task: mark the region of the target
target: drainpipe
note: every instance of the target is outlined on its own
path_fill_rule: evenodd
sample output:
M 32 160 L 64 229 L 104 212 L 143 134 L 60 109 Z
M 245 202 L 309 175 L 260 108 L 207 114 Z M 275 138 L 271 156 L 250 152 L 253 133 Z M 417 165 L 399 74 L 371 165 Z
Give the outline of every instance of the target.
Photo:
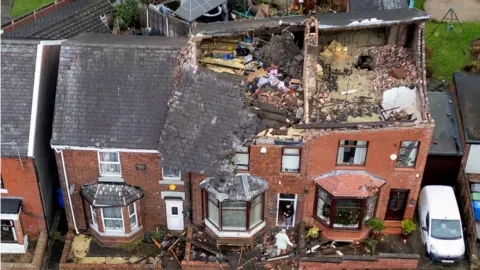
M 61 154 L 62 165 L 63 169 L 65 185 L 66 187 L 66 191 L 70 207 L 70 210 L 74 227 L 76 234 L 79 234 L 79 231 L 77 227 L 76 220 L 73 208 L 71 197 L 69 190 L 68 177 L 67 178 L 66 166 L 65 166 L 63 150 L 57 151 L 59 150 L 55 149 L 56 152 Z

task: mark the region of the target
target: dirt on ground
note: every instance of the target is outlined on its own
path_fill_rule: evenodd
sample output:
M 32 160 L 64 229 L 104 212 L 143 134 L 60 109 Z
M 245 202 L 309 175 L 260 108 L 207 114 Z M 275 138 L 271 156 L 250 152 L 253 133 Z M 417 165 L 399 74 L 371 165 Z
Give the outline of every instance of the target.
M 424 8 L 426 12 L 430 14 L 434 20 L 441 21 L 450 8 L 453 8 L 458 17 L 460 22 L 475 21 L 480 21 L 480 1 L 476 0 L 425 0 L 424 4 Z M 449 22 L 450 16 L 449 14 L 446 19 Z M 455 15 L 453 18 L 455 19 Z

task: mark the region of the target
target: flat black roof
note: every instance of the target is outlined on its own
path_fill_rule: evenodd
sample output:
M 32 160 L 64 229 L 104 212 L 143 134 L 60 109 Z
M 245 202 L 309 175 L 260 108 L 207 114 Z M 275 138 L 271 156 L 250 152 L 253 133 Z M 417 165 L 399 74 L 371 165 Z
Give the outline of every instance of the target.
M 429 151 L 429 155 L 438 155 L 459 156 L 463 156 L 463 149 L 460 138 L 460 129 L 456 112 L 453 100 L 453 94 L 448 92 L 428 92 L 429 106 L 429 110 L 435 122 L 435 127 Z
M 318 22 L 319 26 L 319 31 L 330 30 L 340 30 L 343 28 L 356 28 L 392 25 L 402 23 L 426 21 L 430 19 L 430 15 L 418 9 L 412 8 L 410 9 L 380 10 L 363 10 L 348 12 L 331 13 L 314 15 Z M 311 16 L 291 16 L 280 18 L 272 18 L 257 20 L 249 20 L 208 23 L 196 25 L 192 31 L 193 35 L 201 34 L 206 35 L 231 35 L 237 33 L 243 33 L 247 31 L 258 30 L 266 28 L 287 27 L 290 25 L 302 25 Z M 362 23 L 354 23 L 363 21 L 367 19 L 371 21 Z
M 22 199 L 18 198 L 4 198 L 2 197 L 0 201 L 1 203 L 1 213 L 4 214 L 18 214 L 20 210 L 22 203 Z
M 480 144 L 480 106 L 478 102 L 480 99 L 480 74 L 478 73 L 457 72 L 453 74 L 460 112 L 460 117 L 461 117 L 465 135 L 466 143 L 473 144 Z

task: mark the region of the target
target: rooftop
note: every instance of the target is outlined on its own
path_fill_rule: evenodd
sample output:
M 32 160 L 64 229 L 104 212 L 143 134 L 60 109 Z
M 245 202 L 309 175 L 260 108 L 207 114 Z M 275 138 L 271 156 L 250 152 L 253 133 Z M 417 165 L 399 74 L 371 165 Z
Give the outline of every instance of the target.
M 156 150 L 167 112 L 167 102 L 173 87 L 173 71 L 180 48 L 186 44 L 186 39 L 180 38 L 175 39 L 153 36 L 124 36 L 96 34 L 88 33 L 64 42 L 61 50 L 52 141 L 52 145 L 63 146 L 122 148 Z
M 405 9 L 409 7 L 409 4 L 410 0 L 349 0 L 349 7 L 350 11 L 369 10 L 380 10 L 401 9 Z
M 340 197 L 342 196 L 364 197 L 370 196 L 378 191 L 386 182 L 382 179 L 363 171 L 349 170 L 337 170 L 332 172 L 314 177 L 314 181 L 332 195 Z
M 429 155 L 448 155 L 463 156 L 463 149 L 460 137 L 460 133 L 458 119 L 452 93 L 446 92 L 428 92 L 429 106 L 429 110 L 435 122 L 435 126 L 432 141 L 429 150 Z
M 458 101 L 460 112 L 466 140 L 467 143 L 478 144 L 480 143 L 480 106 L 478 106 L 477 102 L 480 96 L 480 73 L 470 73 L 458 72 L 453 75 Z
M 13 157 L 26 157 L 28 153 L 28 146 L 29 142 L 34 80 L 37 54 L 37 48 L 38 42 L 26 40 L 11 40 L 2 38 L 1 45 L 1 133 L 1 152 L 2 156 Z

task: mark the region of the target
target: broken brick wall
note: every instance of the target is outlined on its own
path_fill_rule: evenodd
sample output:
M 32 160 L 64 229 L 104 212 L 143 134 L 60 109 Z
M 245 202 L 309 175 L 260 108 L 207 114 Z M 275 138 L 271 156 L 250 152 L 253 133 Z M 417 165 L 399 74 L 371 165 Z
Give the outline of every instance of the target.
M 159 225 L 167 226 L 165 202 L 161 197 L 161 193 L 166 191 L 185 192 L 184 211 L 190 211 L 190 201 L 188 173 L 182 173 L 183 185 L 177 184 L 175 190 L 170 190 L 169 184 L 159 182 L 162 178 L 162 171 L 160 163 L 160 155 L 156 153 L 142 153 L 120 152 L 120 157 L 122 176 L 126 183 L 131 185 L 138 186 L 144 191 L 145 195 L 140 201 L 137 201 L 137 208 L 141 207 L 139 210 L 139 217 L 145 231 L 155 231 L 158 224 Z M 73 150 L 63 150 L 68 181 L 69 185 L 75 185 L 74 193 L 71 196 L 75 216 L 77 224 L 79 230 L 85 230 L 87 226 L 85 214 L 90 216 L 90 210 L 88 209 L 84 212 L 83 205 L 88 206 L 88 203 L 83 204 L 81 199 L 80 192 L 82 185 L 97 181 L 99 177 L 99 172 L 97 151 Z M 60 153 L 56 153 L 57 163 L 62 191 L 64 199 L 69 228 L 73 228 L 73 225 L 66 190 L 62 163 Z M 146 170 L 137 170 L 136 164 L 146 164 Z M 189 221 L 185 221 L 186 226 Z M 86 217 L 89 221 L 90 217 Z
M 26 234 L 30 237 L 36 238 L 39 234 L 41 230 L 46 228 L 46 225 L 35 171 L 34 162 L 32 159 L 6 158 L 1 157 L 1 174 L 4 187 L 7 193 L 2 193 L 0 197 L 19 197 L 23 199 L 20 219 L 24 234 Z
M 307 162 L 308 170 L 306 178 L 306 185 L 309 192 L 304 204 L 305 214 L 304 220 L 308 224 L 318 224 L 315 213 L 315 192 L 316 186 L 312 179 L 317 176 L 336 170 L 362 170 L 385 180 L 386 184 L 380 191 L 376 212 L 376 217 L 381 219 L 385 218 L 390 189 L 410 189 L 408 200 L 413 199 L 415 203 L 406 207 L 404 218 L 413 218 L 417 198 L 419 192 L 432 134 L 432 129 L 429 125 L 409 127 L 394 127 L 379 129 L 343 131 L 325 131 L 307 142 L 304 148 L 308 148 L 309 155 L 302 157 L 303 162 Z M 365 166 L 352 166 L 336 165 L 339 142 L 341 140 L 359 140 L 368 141 Z M 417 156 L 415 168 L 396 168 L 396 161 L 389 159 L 392 154 L 398 155 L 401 141 L 419 141 L 419 150 Z M 400 221 L 388 221 L 386 233 L 400 233 Z M 343 231 L 336 231 L 336 237 L 354 238 L 351 232 Z M 358 232 L 358 237 L 363 232 Z

